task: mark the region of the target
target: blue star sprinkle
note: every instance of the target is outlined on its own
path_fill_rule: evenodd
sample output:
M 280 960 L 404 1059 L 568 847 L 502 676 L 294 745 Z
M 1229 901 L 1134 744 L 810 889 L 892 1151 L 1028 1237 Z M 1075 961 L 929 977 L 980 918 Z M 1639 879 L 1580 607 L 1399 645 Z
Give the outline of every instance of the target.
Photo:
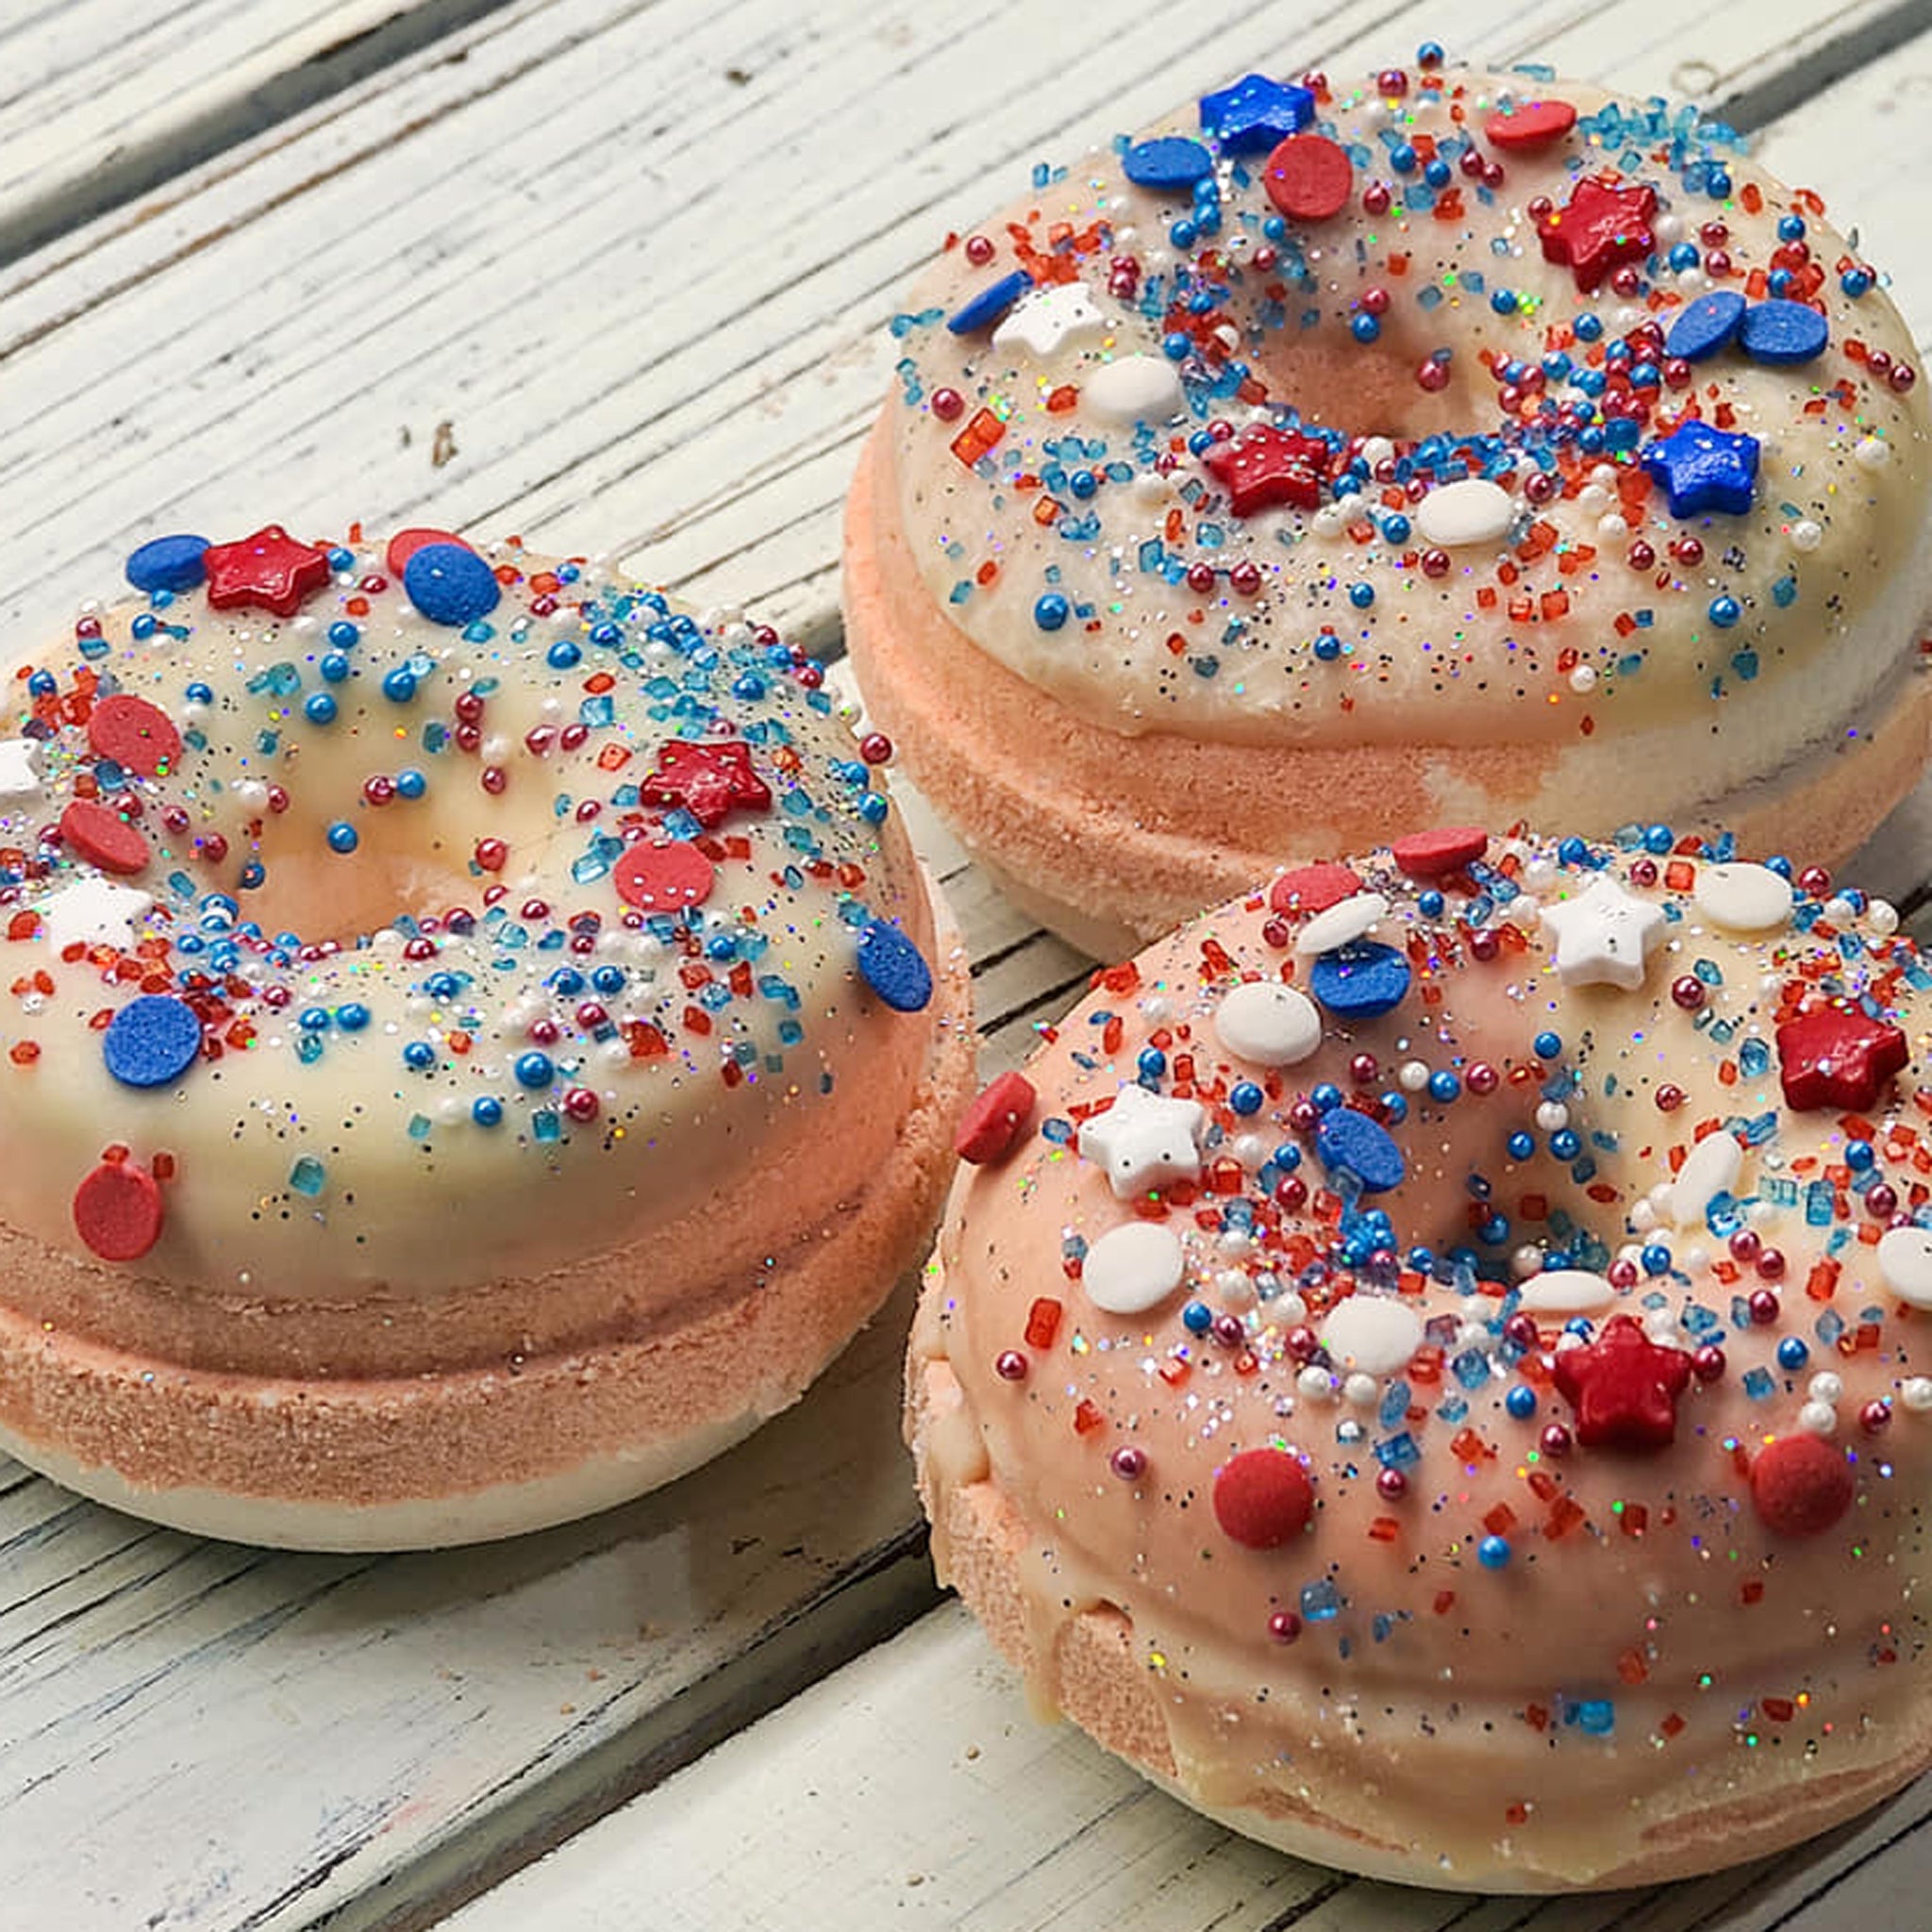
M 1315 117 L 1315 98 L 1307 89 L 1251 73 L 1225 90 L 1200 97 L 1201 126 L 1217 139 L 1224 152 L 1237 154 L 1271 151 L 1280 141 L 1310 125 Z
M 1760 445 L 1752 436 L 1724 432 L 1695 420 L 1683 423 L 1670 437 L 1642 450 L 1641 459 L 1643 469 L 1667 489 L 1672 515 L 1681 520 L 1711 509 L 1740 515 L 1750 510 Z

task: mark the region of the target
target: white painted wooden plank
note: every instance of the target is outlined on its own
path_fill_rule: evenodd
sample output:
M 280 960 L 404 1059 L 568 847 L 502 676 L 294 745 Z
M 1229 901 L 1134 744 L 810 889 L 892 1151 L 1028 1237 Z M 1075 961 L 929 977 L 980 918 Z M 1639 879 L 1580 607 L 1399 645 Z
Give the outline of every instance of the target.
M 1239 1839 L 1159 1792 L 1072 1727 L 1034 1722 L 1018 1681 L 957 1602 L 940 1609 L 446 1921 L 446 1932 L 631 1932 L 648 1898 L 654 1932 L 785 1926 L 788 1932 L 864 1932 L 907 1923 L 973 1932 L 1207 1932 L 1213 1927 L 1297 1925 L 1308 1932 L 1911 1932 L 1932 1867 L 1932 1781 L 1920 1783 L 1861 1825 L 1784 1857 L 1657 1890 L 1548 1901 L 1474 1898 L 1347 1879 Z
M 1033 154 L 1090 140 L 1250 62 L 1398 57 L 1441 11 L 1331 10 L 1284 50 L 1282 21 L 1252 0 L 1196 6 L 1178 56 L 1170 22 L 1129 22 L 1102 48 L 1071 11 L 990 6 L 968 26 L 930 9 L 880 14 L 849 0 L 799 20 L 769 0 L 525 0 L 499 21 L 391 72 L 0 279 L 0 623 L 71 596 L 76 567 L 101 581 L 131 537 L 191 519 L 224 534 L 276 513 L 298 525 L 427 514 L 607 549 L 651 531 L 728 560 L 713 594 L 792 608 L 822 628 L 847 450 L 879 386 L 870 332 L 947 218 L 978 213 Z M 27 1482 L 0 1501 L 0 1537 L 18 1531 L 0 1582 L 1 1745 L 30 1783 L 0 1827 L 0 1902 L 27 1901 L 37 1924 L 293 1927 L 325 1912 L 342 1928 L 419 1904 L 582 1805 L 627 1750 L 689 1748 L 690 1722 L 671 1699 L 750 1698 L 772 1653 L 748 1651 L 761 1629 L 788 1624 L 797 1644 L 852 1639 L 859 1615 L 812 1602 L 912 1519 L 893 1437 L 897 1346 L 849 1359 L 855 1380 L 713 1472 L 602 1524 L 496 1552 L 370 1566 L 241 1555 L 136 1528 Z M 970 879 L 962 893 L 1003 1064 L 1083 970 Z M 1472 50 L 1515 54 L 1576 24 L 1557 0 L 1523 10 L 1468 7 Z M 1792 8 L 1751 10 L 1760 48 L 1804 42 Z M 1632 0 L 1590 17 L 1654 33 L 1661 0 Z M 432 460 L 446 421 L 456 455 Z

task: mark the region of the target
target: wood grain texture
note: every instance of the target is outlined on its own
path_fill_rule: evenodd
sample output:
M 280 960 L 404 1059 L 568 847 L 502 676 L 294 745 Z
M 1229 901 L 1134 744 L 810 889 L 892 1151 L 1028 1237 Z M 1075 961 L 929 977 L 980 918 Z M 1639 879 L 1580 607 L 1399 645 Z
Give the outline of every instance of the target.
M 932 1614 L 448 1921 L 448 1932 L 632 1932 L 647 1898 L 653 1932 L 705 1932 L 722 1926 L 837 1932 L 909 1923 L 958 1932 L 1200 1932 L 1234 1927 L 1327 1932 L 1912 1932 L 1920 1925 L 1932 1782 L 1922 1782 L 1857 1827 L 1785 1857 L 1673 1887 L 1558 1900 L 1483 1899 L 1349 1879 L 1237 1838 L 1164 1795 L 1072 1728 L 1030 1719 L 1020 1683 L 956 1602 Z
M 1112 20 L 989 0 L 967 25 L 941 9 L 751 0 L 513 0 L 0 269 L 0 621 L 16 639 L 111 586 L 129 543 L 166 526 L 233 536 L 275 516 L 305 530 L 427 518 L 607 553 L 650 541 L 650 574 L 774 614 L 834 645 L 838 501 L 884 378 L 883 322 L 935 238 L 999 198 L 1037 155 L 1065 155 L 1252 64 L 1353 66 L 1400 57 L 1442 25 L 1442 8 L 1328 0 L 1291 22 L 1260 0 L 1203 0 L 1178 45 L 1171 13 Z M 0 1925 L 201 1932 L 413 1924 L 676 1764 L 930 1600 L 895 1424 L 902 1301 L 795 1412 L 708 1472 L 596 1523 L 485 1552 L 375 1561 L 263 1556 L 142 1528 L 13 1471 L 0 1484 Z M 1896 42 L 1903 8 L 1738 3 L 1690 18 L 1657 0 L 1579 8 L 1564 0 L 1469 0 L 1455 19 L 1457 51 L 1499 61 L 1538 56 L 1626 86 L 1798 99 L 1766 152 L 1859 217 L 1924 336 L 1932 325 L 1932 263 L 1911 254 L 1917 198 L 1892 157 L 1929 63 L 1924 41 L 1823 92 L 1816 84 L 1845 47 Z M 1102 1760 L 1067 1770 L 1061 1738 L 971 1816 L 1004 1870 L 959 1880 L 981 1932 L 1043 1923 L 1096 1888 L 1135 1925 L 1438 1926 L 1408 1895 L 1353 1921 L 1352 1890 L 1211 1833 Z M 229 23 L 279 23 L 259 69 L 201 58 L 214 0 L 175 0 L 174 42 L 144 42 L 108 0 L 69 7 L 96 44 L 63 54 L 60 74 L 145 73 L 154 102 L 299 67 L 306 40 L 385 11 L 347 1 L 253 0 L 221 9 Z M 921 841 L 948 877 L 974 957 L 989 1069 L 1011 1063 L 1084 980 L 1087 963 L 1006 907 L 908 800 Z M 852 1907 L 838 1865 L 792 1866 L 779 1918 L 688 1918 L 702 1924 L 924 1922 L 939 1890 L 889 1885 L 853 1851 Z M 812 1809 L 773 1787 L 752 1822 L 721 1799 L 679 1857 L 715 1884 L 810 1838 Z M 121 139 L 77 97 L 34 136 L 44 185 Z M 1931 804 L 1889 834 L 1874 883 L 1898 896 L 1926 875 Z M 1872 1927 L 1930 1861 L 1911 1849 L 1843 1881 Z M 1461 1926 L 1595 1932 L 1604 1922 L 1464 1903 Z M 1683 1932 L 1698 1895 L 1686 1887 L 1617 1924 Z M 890 1781 L 835 1842 L 891 1841 Z M 607 1922 L 656 1925 L 665 1885 L 648 1874 Z M 143 125 L 155 162 L 185 153 L 166 115 Z M 1009 1829 L 1035 1810 L 1060 1823 L 1053 1846 Z M 1112 1796 L 1057 1810 L 1058 1777 Z M 655 1797 L 625 1816 L 655 1842 Z

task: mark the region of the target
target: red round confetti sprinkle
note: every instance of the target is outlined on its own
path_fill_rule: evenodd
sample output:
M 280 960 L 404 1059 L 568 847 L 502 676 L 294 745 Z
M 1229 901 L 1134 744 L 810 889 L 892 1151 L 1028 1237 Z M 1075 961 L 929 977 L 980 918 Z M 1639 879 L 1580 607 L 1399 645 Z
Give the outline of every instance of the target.
M 1575 125 L 1577 115 L 1574 106 L 1567 102 L 1551 100 L 1524 103 L 1491 116 L 1485 125 L 1485 135 L 1493 145 L 1507 151 L 1538 149 L 1561 139 Z
M 389 540 L 384 558 L 391 576 L 401 578 L 410 558 L 420 549 L 434 544 L 451 544 L 469 551 L 473 546 L 452 532 L 427 527 L 413 527 L 397 532 Z
M 138 874 L 148 865 L 152 851 L 143 834 L 108 808 L 92 801 L 75 799 L 64 808 L 59 823 L 61 833 L 71 850 L 104 872 L 121 875 Z
M 75 1192 L 72 1207 L 75 1227 L 89 1249 L 110 1262 L 133 1260 L 148 1252 L 158 1239 L 164 1217 L 159 1187 L 147 1169 L 125 1159 L 102 1162 L 82 1180 Z
M 626 904 L 646 912 L 676 912 L 705 900 L 712 889 L 715 874 L 710 860 L 696 846 L 684 841 L 662 844 L 635 844 L 616 861 L 612 876 L 619 897 Z
M 93 753 L 142 776 L 152 776 L 178 758 L 183 741 L 171 719 L 160 708 L 141 697 L 116 693 L 97 702 L 88 716 L 87 739 Z
M 1305 1530 L 1313 1513 L 1313 1484 L 1299 1460 L 1287 1451 L 1270 1447 L 1241 1452 L 1222 1468 L 1215 1480 L 1212 1501 L 1217 1523 L 1231 1541 L 1252 1549 L 1278 1548 Z
M 1354 895 L 1363 888 L 1361 880 L 1349 866 L 1332 861 L 1321 861 L 1288 871 L 1274 880 L 1270 891 L 1270 907 L 1278 913 L 1317 913 Z
M 1453 873 L 1482 858 L 1488 844 L 1488 833 L 1479 826 L 1447 827 L 1395 839 L 1391 849 L 1397 863 L 1404 873 L 1414 878 L 1432 878 Z
M 1750 1466 L 1750 1483 L 1753 1500 L 1761 1522 L 1776 1535 L 1810 1538 L 1833 1527 L 1852 1505 L 1856 1488 L 1855 1475 L 1843 1454 L 1817 1436 L 1799 1434 L 1775 1440 L 1759 1452 Z
M 1330 219 L 1345 207 L 1353 188 L 1353 167 L 1345 151 L 1336 142 L 1320 134 L 1291 134 L 1273 150 L 1264 168 L 1263 185 L 1271 202 L 1283 214 L 1296 220 L 1313 222 Z
M 1038 1097 L 1034 1087 L 1022 1074 L 1008 1071 L 994 1078 L 966 1108 L 956 1133 L 955 1149 L 960 1158 L 976 1166 L 1001 1159 L 1013 1148 L 1031 1117 Z

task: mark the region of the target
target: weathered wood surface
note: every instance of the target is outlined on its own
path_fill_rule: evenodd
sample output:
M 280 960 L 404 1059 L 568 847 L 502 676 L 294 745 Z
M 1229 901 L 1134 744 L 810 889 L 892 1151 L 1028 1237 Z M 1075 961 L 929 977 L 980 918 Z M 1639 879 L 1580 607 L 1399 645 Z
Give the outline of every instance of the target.
M 994 0 L 964 25 L 943 10 L 775 0 L 513 0 L 465 25 L 463 8 L 356 0 L 178 0 L 167 25 L 104 0 L 0 21 L 0 219 L 54 223 L 53 239 L 0 271 L 0 625 L 59 623 L 81 595 L 104 592 L 130 543 L 165 526 L 234 535 L 274 516 L 303 529 L 408 517 L 619 553 L 648 541 L 651 574 L 776 614 L 836 648 L 837 504 L 887 365 L 879 331 L 911 269 L 951 222 L 970 222 L 1035 158 L 1068 154 L 1253 65 L 1341 69 L 1447 37 L 1441 8 L 1330 0 L 1294 22 L 1253 0 L 1111 18 Z M 572 1529 L 495 1550 L 376 1561 L 278 1557 L 204 1544 L 83 1505 L 14 1470 L 0 1479 L 0 1926 L 212 1930 L 422 1924 L 561 1831 L 611 1807 L 916 1614 L 931 1601 L 895 1422 L 901 1301 L 790 1419 L 666 1494 Z M 1075 1740 L 1035 1732 L 957 1613 L 916 1630 L 802 1707 L 801 1724 L 891 1689 L 907 1657 L 944 1655 L 926 1699 L 979 1687 L 1033 1742 L 976 1817 L 989 1858 L 954 1891 L 894 1887 L 894 1807 L 940 1799 L 949 1775 L 944 1748 L 854 1795 L 823 1857 L 807 1857 L 814 1808 L 780 1779 L 748 1813 L 711 1775 L 638 1800 L 612 1829 L 660 1848 L 700 1901 L 678 1924 L 1046 1924 L 1055 1907 L 1099 1886 L 1123 1924 L 1444 1925 L 1375 1888 L 1324 1893 L 1327 1880 L 1220 1838 Z M 1764 151 L 1788 175 L 1857 212 L 1923 339 L 1932 335 L 1932 265 L 1916 244 L 1910 135 L 1932 92 L 1932 42 L 1905 38 L 1923 8 L 1733 0 L 1686 17 L 1661 1 L 1472 0 L 1450 23 L 1457 52 L 1499 62 L 1532 58 L 1639 90 L 1777 111 Z M 933 838 L 978 967 L 990 1066 L 1022 1051 L 1084 974 L 1071 951 L 1037 934 Z M 572 1860 L 541 1868 L 566 1889 L 508 1893 L 499 1925 L 673 1924 L 665 1883 L 634 1880 L 608 1916 L 577 1918 Z M 1886 1901 L 1924 1888 L 1929 1866 L 1908 1849 L 1864 1867 L 1834 1894 L 1874 1928 L 1918 1924 Z M 340 92 L 299 94 L 329 36 L 437 34 Z M 1932 872 L 1924 807 L 1893 824 L 1866 874 L 1900 897 Z M 1469 1905 L 1457 1924 L 1592 1932 L 1605 1921 Z M 90 179 L 131 142 L 156 186 L 119 205 Z M 714 1760 L 782 1764 L 791 1712 Z M 1693 1887 L 1633 1908 L 1631 1928 L 1687 1927 Z M 708 1867 L 770 1866 L 771 1893 L 724 1892 Z M 1326 1916 L 1357 1892 L 1395 1901 L 1382 1920 Z M 1058 1818 L 1061 1851 L 1020 1826 Z
M 708 1932 L 723 1926 L 835 1932 L 908 1924 L 973 1932 L 1922 1932 L 1924 1875 L 1932 1866 L 1932 1780 L 1923 1781 L 1860 1824 L 1802 1852 L 1676 1886 L 1553 1901 L 1489 1899 L 1355 1880 L 1274 1853 L 1215 1825 L 1156 1790 L 1074 1729 L 1031 1719 L 1020 1683 L 956 1602 L 934 1613 L 447 1921 L 449 1932 Z

